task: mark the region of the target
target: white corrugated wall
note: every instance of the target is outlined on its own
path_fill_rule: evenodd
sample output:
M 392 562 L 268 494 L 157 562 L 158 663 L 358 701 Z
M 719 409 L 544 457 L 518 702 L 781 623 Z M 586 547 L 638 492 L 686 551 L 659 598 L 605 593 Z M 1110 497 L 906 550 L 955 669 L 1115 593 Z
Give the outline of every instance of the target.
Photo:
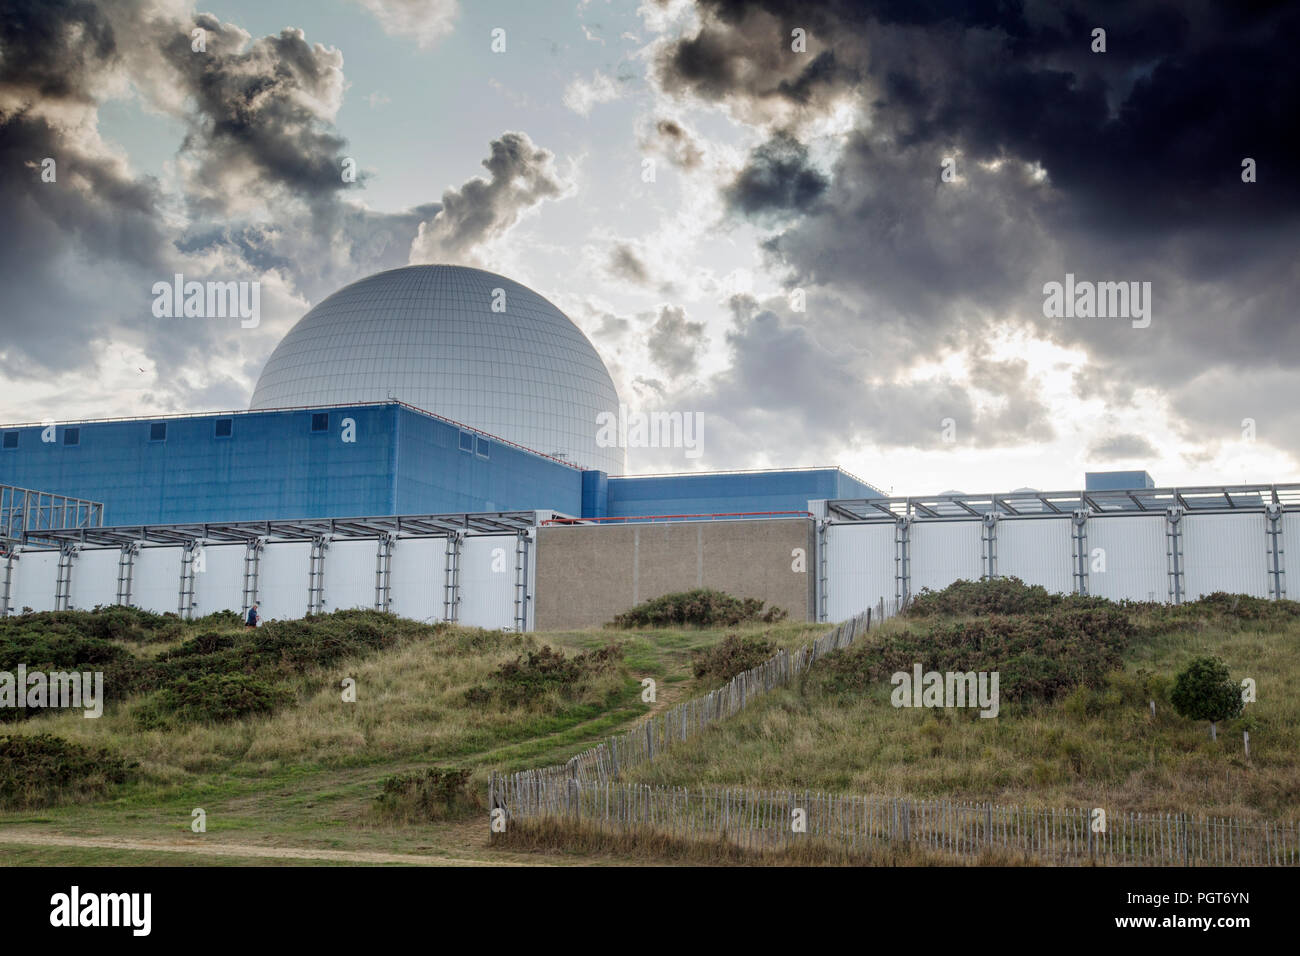
M 119 549 L 79 551 L 72 568 L 70 602 L 72 608 L 82 610 L 93 610 L 97 605 L 108 606 L 116 605 L 118 565 L 121 553 Z
M 259 614 L 263 620 L 303 618 L 307 612 L 311 544 L 307 542 L 273 542 L 267 544 L 262 554 L 259 578 Z M 330 583 L 327 553 L 326 557 L 325 584 L 327 595 Z
M 516 536 L 505 536 L 469 536 L 464 539 L 461 557 L 460 581 L 461 601 L 459 611 L 459 624 L 495 629 L 515 626 L 515 566 Z
M 14 563 L 10 603 L 16 614 L 21 614 L 26 607 L 34 611 L 48 611 L 54 609 L 57 580 L 59 553 L 55 551 L 31 552 L 22 552 Z
M 827 534 L 827 596 L 826 619 L 833 622 L 846 620 L 874 606 L 882 598 L 888 603 L 893 601 L 895 593 L 894 528 L 892 524 L 846 525 L 830 525 Z
M 925 588 L 940 590 L 960 579 L 979 581 L 982 574 L 981 520 L 974 519 L 970 521 L 936 522 L 914 521 L 910 529 L 911 591 L 914 595 Z
M 339 541 L 332 543 L 326 554 L 325 570 L 324 607 L 325 612 L 356 608 L 374 609 L 376 594 L 376 573 L 378 542 L 373 540 Z M 308 573 L 304 568 L 304 581 Z
M 1072 521 L 1067 515 L 1061 518 L 1002 518 L 996 524 L 996 573 L 1001 577 L 1017 577 L 1031 585 L 1040 585 L 1053 593 L 1071 593 L 1074 589 L 1072 558 Z
M 180 579 L 183 548 L 178 547 L 141 548 L 139 555 L 135 555 L 131 594 L 131 604 L 142 609 L 158 613 L 177 613 L 180 596 Z
M 1261 513 L 1260 514 L 1220 515 L 1184 516 L 1180 523 L 1183 530 L 1184 599 L 1190 601 L 1216 591 L 1244 594 L 1267 598 L 1269 594 L 1268 579 L 1266 519 Z
M 1163 514 L 1090 517 L 1086 526 L 1089 555 L 1089 593 L 1113 600 L 1169 601 L 1165 529 L 1166 523 Z
M 197 617 L 224 610 L 240 613 L 243 607 L 244 569 L 245 545 L 208 545 L 203 548 L 203 570 L 195 573 L 193 615 Z
M 444 619 L 445 556 L 446 542 L 443 538 L 427 539 L 399 539 L 393 548 L 390 581 L 390 611 L 400 616 L 431 623 Z

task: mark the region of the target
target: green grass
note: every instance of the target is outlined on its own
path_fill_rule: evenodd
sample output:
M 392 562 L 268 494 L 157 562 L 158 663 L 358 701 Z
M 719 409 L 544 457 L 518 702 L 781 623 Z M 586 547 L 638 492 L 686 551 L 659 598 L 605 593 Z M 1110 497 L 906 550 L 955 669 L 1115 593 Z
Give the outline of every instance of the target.
M 352 656 L 303 671 L 284 682 L 295 702 L 271 715 L 168 729 L 139 730 L 135 712 L 150 699 L 144 693 L 109 703 L 103 718 L 88 720 L 74 713 L 54 712 L 4 725 L 4 733 L 50 733 L 87 746 L 103 747 L 140 765 L 132 780 L 91 801 L 68 799 L 37 810 L 0 810 L 0 830 L 146 841 L 187 837 L 193 808 L 206 810 L 209 837 L 225 841 L 395 853 L 440 840 L 446 824 L 391 825 L 375 816 L 373 803 L 387 777 L 437 764 L 473 769 L 472 786 L 485 789 L 489 769 L 514 770 L 557 763 L 631 726 L 656 706 L 709 689 L 690 677 L 690 651 L 719 642 L 728 631 L 587 631 L 517 636 L 462 628 L 418 628 L 389 649 Z M 601 676 L 575 701 L 553 691 L 523 707 L 471 706 L 464 693 L 526 650 L 548 644 L 574 654 L 599 648 L 613 641 L 624 647 L 624 661 L 615 673 Z M 26 848 L 0 843 L 0 857 L 39 861 L 146 858 L 102 849 Z M 773 641 L 791 647 L 826 629 L 824 625 L 781 625 L 731 630 L 770 634 Z M 197 628 L 189 626 L 157 643 L 117 642 L 147 661 L 193 637 Z M 470 858 L 487 850 L 487 821 L 475 818 L 452 828 L 472 834 L 452 848 Z M 659 704 L 642 703 L 640 680 L 649 675 L 661 682 Z M 357 702 L 343 703 L 339 683 L 346 676 L 357 680 Z M 242 634 L 242 629 L 205 623 L 203 630 Z
M 682 786 L 704 784 L 818 789 L 844 793 L 959 799 L 1040 806 L 1098 806 L 1146 812 L 1181 811 L 1252 818 L 1295 819 L 1300 802 L 1300 700 L 1290 689 L 1300 685 L 1300 622 L 1258 625 L 1207 616 L 1169 633 L 1139 639 L 1125 655 L 1122 671 L 1109 674 L 1105 686 L 1055 700 L 1003 706 L 997 719 L 982 719 L 973 711 L 893 708 L 888 681 L 879 681 L 860 693 L 837 693 L 829 688 L 824 668 L 815 667 L 801 684 L 764 697 L 742 714 L 630 771 L 631 781 Z M 1212 653 L 1225 659 L 1235 680 L 1252 676 L 1258 683 L 1258 702 L 1246 707 L 1259 723 L 1251 735 L 1251 757 L 1244 758 L 1241 733 L 1225 725 L 1217 742 L 1209 741 L 1206 724 L 1181 718 L 1162 700 L 1153 719 L 1141 691 L 1140 669 L 1170 678 L 1193 657 Z M 902 628 L 926 628 L 926 623 L 902 620 L 871 634 L 870 641 Z

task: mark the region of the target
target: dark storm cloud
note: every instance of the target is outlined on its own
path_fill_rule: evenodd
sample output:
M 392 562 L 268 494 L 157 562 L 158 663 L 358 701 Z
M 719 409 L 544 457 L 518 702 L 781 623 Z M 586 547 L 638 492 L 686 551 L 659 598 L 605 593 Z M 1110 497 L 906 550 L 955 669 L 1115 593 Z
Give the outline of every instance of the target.
M 616 243 L 610 251 L 608 266 L 609 270 L 616 277 L 640 285 L 649 284 L 650 278 L 647 268 L 628 243 Z
M 862 444 L 942 450 L 955 446 L 993 448 L 1053 438 L 1047 409 L 1036 396 L 1038 383 L 1028 376 L 1025 363 L 976 358 L 972 364 L 978 390 L 996 388 L 1003 401 L 991 406 L 980 405 L 962 383 L 942 378 L 903 382 L 893 378 L 894 366 L 806 321 L 806 316 L 790 313 L 779 299 L 761 303 L 751 297 L 737 296 L 731 300 L 733 322 L 725 338 L 731 365 L 705 385 L 684 388 L 671 396 L 673 406 L 702 411 L 712 423 L 707 454 L 710 464 L 753 460 L 756 453 L 776 452 L 778 458 L 811 464 L 806 451 Z M 953 435 L 952 446 L 945 441 L 945 433 Z
M 666 155 L 673 164 L 683 169 L 690 170 L 698 168 L 703 159 L 702 149 L 698 146 L 693 137 L 681 124 L 674 120 L 661 118 L 654 123 L 653 134 L 650 145 Z
M 550 151 L 535 145 L 525 132 L 507 132 L 490 144 L 490 155 L 481 163 L 490 172 L 490 179 L 472 178 L 459 189 L 448 190 L 443 194 L 440 213 L 421 226 L 411 254 L 420 261 L 454 261 L 462 257 L 473 247 L 498 236 L 515 224 L 523 212 L 546 199 L 561 196 L 565 187 L 555 170 L 554 156 Z
M 15 0 L 6 4 L 4 14 L 0 19 L 0 88 L 10 93 L 20 92 L 35 97 L 86 102 L 92 99 L 91 79 L 100 74 L 115 61 L 117 50 L 116 38 L 110 22 L 97 5 L 81 0 Z
M 0 22 L 0 203 L 6 218 L 0 237 L 0 287 L 4 287 L 4 342 L 0 344 L 0 370 L 12 381 L 50 381 L 68 372 L 85 385 L 56 400 L 66 409 L 86 403 L 100 376 L 121 372 L 133 350 L 158 371 L 145 400 L 160 411 L 244 404 L 248 384 L 236 376 L 255 376 L 266 349 L 309 304 L 362 275 L 407 263 L 421 223 L 439 222 L 442 203 L 424 203 L 393 215 L 367 210 L 349 196 L 365 182 L 364 156 L 357 156 L 358 183 L 344 183 L 341 164 L 352 152 L 334 121 L 345 88 L 341 54 L 290 28 L 262 39 L 208 14 L 185 15 L 183 5 L 162 0 L 79 1 L 10 4 Z M 447 233 L 461 253 L 509 226 L 528 202 L 553 191 L 544 166 L 548 156 L 521 134 L 507 134 L 492 146 L 492 184 L 477 179 L 448 194 L 463 204 Z M 113 147 L 98 140 L 99 108 L 109 97 L 131 96 L 182 127 L 176 146 L 181 191 L 167 194 L 154 179 L 134 173 Z M 249 331 L 230 321 L 160 320 L 151 314 L 153 283 L 171 280 L 176 272 L 189 280 L 260 281 L 262 325 Z M 34 417 L 17 391 L 4 418 Z M 42 183 L 40 162 L 48 156 L 57 162 L 57 182 Z M 193 30 L 203 29 L 206 51 L 193 50 Z M 483 197 L 485 221 L 468 209 Z
M 194 52 L 189 30 L 160 29 L 158 43 L 177 81 L 181 83 L 195 111 L 185 111 L 191 130 L 181 150 L 197 159 L 194 183 L 214 212 L 226 208 L 227 201 L 246 198 L 228 193 L 231 184 L 254 185 L 262 191 L 282 189 L 301 199 L 335 195 L 351 185 L 343 177 L 346 142 L 333 126 L 332 111 L 342 94 L 342 56 L 338 51 L 308 42 L 303 31 L 286 27 L 280 34 L 249 41 L 248 33 L 209 14 L 198 14 L 193 25 L 206 31 L 206 52 Z M 356 182 L 364 182 L 364 173 L 358 169 Z
M 827 191 L 828 179 L 808 162 L 808 149 L 787 132 L 781 131 L 750 153 L 747 163 L 730 186 L 723 191 L 730 208 L 750 216 L 791 211 L 807 211 Z
M 1092 459 L 1100 461 L 1111 461 L 1138 458 L 1153 458 L 1157 456 L 1157 452 L 1153 445 L 1144 437 L 1130 433 L 1116 435 L 1096 441 L 1089 447 L 1088 454 Z
M 1293 319 L 1300 281 L 1292 263 L 1300 234 L 1300 179 L 1289 174 L 1300 145 L 1294 117 L 1300 104 L 1300 74 L 1291 63 L 1300 40 L 1300 10 L 1283 4 L 1161 4 L 829 2 L 698 0 L 700 30 L 664 45 L 658 61 L 660 83 L 670 92 L 718 103 L 805 142 L 813 119 L 851 102 L 855 117 L 820 200 L 765 243 L 773 265 L 788 281 L 846 305 L 837 315 L 818 318 L 844 347 L 874 348 L 904 366 L 985 338 L 1011 322 L 1082 351 L 1104 372 L 1087 378 L 1094 392 L 1112 397 L 1137 384 L 1172 393 L 1205 367 L 1246 373 L 1276 364 L 1300 371 L 1300 324 Z M 1067 271 L 1084 280 L 1151 281 L 1155 318 L 1147 330 L 1119 321 L 1047 319 L 1042 313 L 1044 282 L 1063 280 Z M 809 54 L 790 53 L 790 29 L 808 30 Z M 1093 27 L 1106 29 L 1107 52 L 1091 53 Z M 938 176 L 943 159 L 953 159 L 958 180 L 943 183 Z M 1255 159 L 1259 181 L 1243 184 L 1241 162 Z M 1195 403 L 1180 403 L 1174 414 L 1197 415 Z M 1281 445 L 1300 453 L 1300 435 Z
M 646 340 L 651 359 L 673 378 L 692 372 L 697 368 L 701 351 L 704 344 L 704 324 L 687 320 L 685 310 L 679 307 L 662 306 L 649 330 Z

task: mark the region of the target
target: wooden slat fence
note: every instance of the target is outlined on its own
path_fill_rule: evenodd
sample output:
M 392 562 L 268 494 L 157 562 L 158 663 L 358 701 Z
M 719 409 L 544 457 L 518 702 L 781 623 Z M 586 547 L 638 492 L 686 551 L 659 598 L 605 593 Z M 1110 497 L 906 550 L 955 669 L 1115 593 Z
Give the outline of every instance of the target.
M 802 792 L 716 788 L 688 788 L 495 774 L 491 783 L 493 805 L 505 808 L 507 821 L 553 818 L 616 831 L 660 834 L 682 839 L 723 839 L 748 850 L 784 850 L 810 838 L 851 853 L 892 844 L 908 844 L 934 852 L 971 857 L 990 851 L 1025 855 L 1049 864 L 1240 866 L 1294 866 L 1300 863 L 1300 825 L 1172 814 L 1108 813 L 1104 832 L 1095 832 L 1088 808 L 1041 809 L 939 800 L 910 800 Z M 795 831 L 795 810 L 803 810 L 804 832 Z

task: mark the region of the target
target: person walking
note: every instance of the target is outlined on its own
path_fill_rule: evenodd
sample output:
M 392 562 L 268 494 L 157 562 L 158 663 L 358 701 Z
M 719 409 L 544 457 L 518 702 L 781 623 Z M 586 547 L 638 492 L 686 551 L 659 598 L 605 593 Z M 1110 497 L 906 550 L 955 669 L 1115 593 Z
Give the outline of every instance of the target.
M 260 616 L 258 612 L 258 604 L 254 603 L 249 609 L 246 621 L 246 628 L 256 628 L 260 621 Z

